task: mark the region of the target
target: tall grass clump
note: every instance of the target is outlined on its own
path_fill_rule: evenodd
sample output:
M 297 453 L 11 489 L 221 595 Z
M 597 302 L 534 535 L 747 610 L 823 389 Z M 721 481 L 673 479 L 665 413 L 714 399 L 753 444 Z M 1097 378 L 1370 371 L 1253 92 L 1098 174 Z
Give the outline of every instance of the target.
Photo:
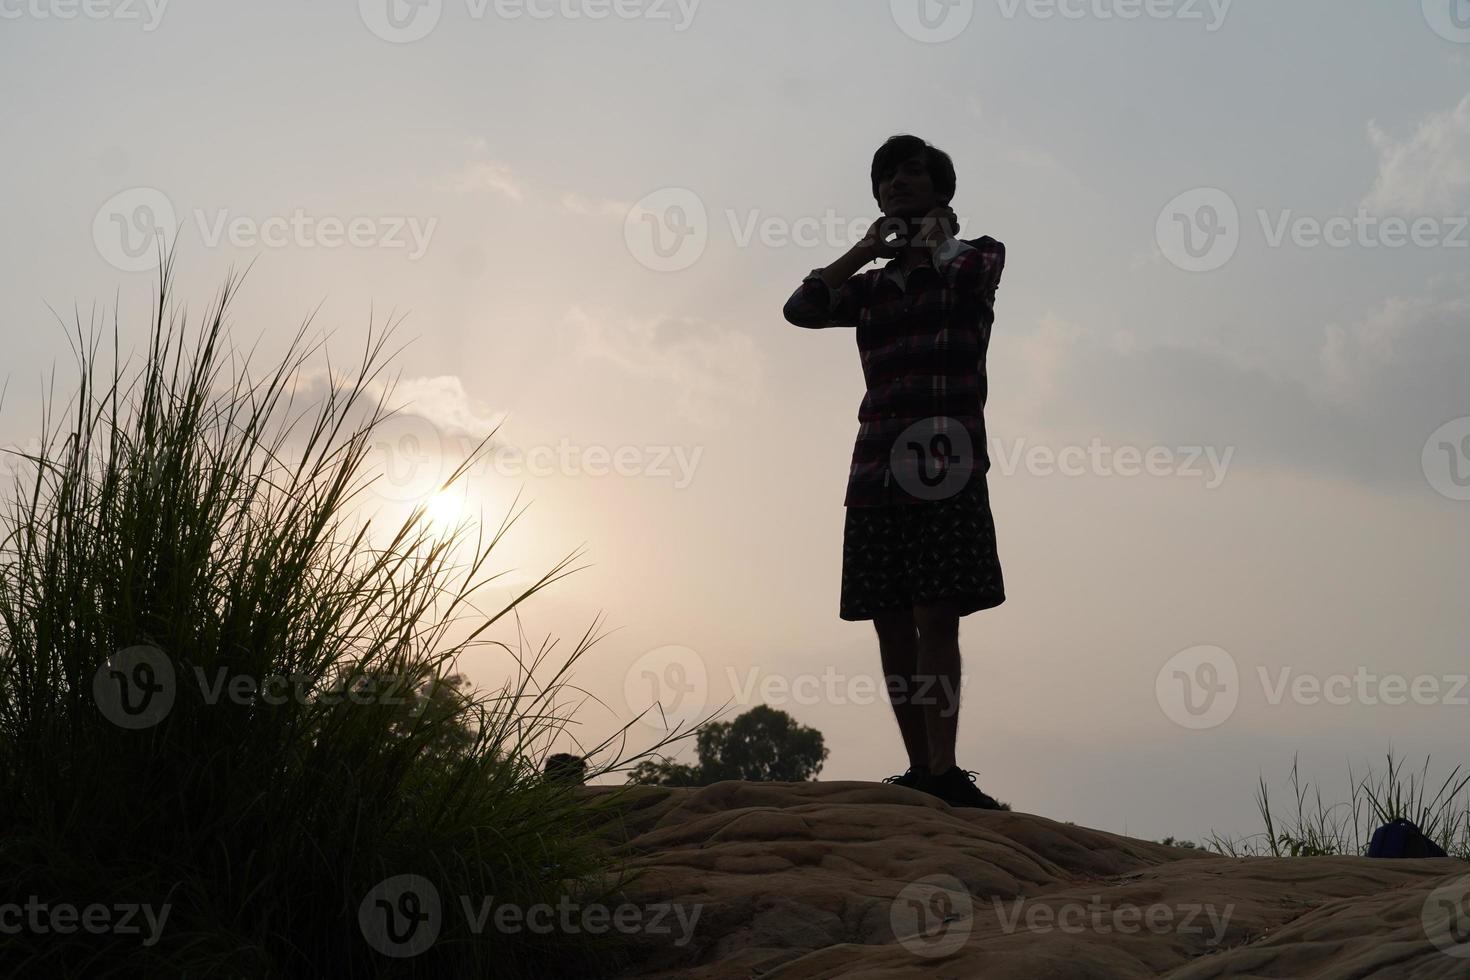
M 1458 765 L 1437 783 L 1429 775 L 1429 757 L 1418 773 L 1406 769 L 1389 751 L 1385 773 L 1379 775 L 1371 768 L 1362 778 L 1355 778 L 1349 765 L 1348 800 L 1325 804 L 1319 787 L 1302 781 L 1295 756 L 1290 774 L 1291 803 L 1283 809 L 1274 805 L 1264 777 L 1259 778 L 1256 800 L 1264 831 L 1238 839 L 1213 834 L 1209 836 L 1210 849 L 1233 856 L 1307 857 L 1333 855 L 1366 856 L 1375 829 L 1402 817 L 1412 822 L 1450 856 L 1470 860 L 1470 798 L 1465 792 L 1470 775 L 1461 776 Z
M 421 511 L 385 530 L 362 517 L 374 431 L 390 414 L 385 331 L 371 331 L 359 366 L 308 405 L 299 378 L 325 345 L 299 329 L 281 360 L 260 373 L 228 343 L 224 322 L 239 280 L 232 275 L 196 327 L 171 302 L 172 257 L 163 264 L 145 353 L 102 358 L 96 330 L 75 329 L 80 385 L 62 410 L 47 402 L 40 450 L 27 451 L 0 527 L 0 897 L 34 906 L 112 909 L 105 929 L 28 927 L 0 944 L 0 974 L 22 976 L 587 976 L 616 961 L 606 936 L 472 928 L 462 906 L 596 901 L 621 885 L 602 838 L 606 799 L 538 776 L 536 753 L 569 723 L 560 693 L 586 639 L 547 683 L 536 679 L 545 656 L 514 664 L 516 680 L 489 694 L 468 689 L 455 672 L 462 654 L 510 648 L 484 638 L 489 627 L 563 572 L 571 556 L 501 610 L 485 613 L 473 602 L 499 534 L 436 533 Z M 438 899 L 437 939 L 419 949 L 402 938 L 433 912 L 423 881 Z M 135 912 L 130 933 L 118 927 L 127 906 L 168 911 L 160 929 Z

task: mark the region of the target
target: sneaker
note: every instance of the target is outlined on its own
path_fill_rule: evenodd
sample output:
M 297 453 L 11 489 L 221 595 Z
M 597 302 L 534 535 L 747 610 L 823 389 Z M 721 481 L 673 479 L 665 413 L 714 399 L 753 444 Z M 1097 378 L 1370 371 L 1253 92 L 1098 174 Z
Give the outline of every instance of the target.
M 918 788 L 945 801 L 952 806 L 998 810 L 1009 809 L 1009 806 L 1001 803 L 979 789 L 975 783 L 976 773 L 953 766 L 942 774 L 926 774 Z
M 904 774 L 887 777 L 882 782 L 912 788 L 919 788 L 922 782 L 929 774 L 926 767 L 918 766 L 911 766 Z

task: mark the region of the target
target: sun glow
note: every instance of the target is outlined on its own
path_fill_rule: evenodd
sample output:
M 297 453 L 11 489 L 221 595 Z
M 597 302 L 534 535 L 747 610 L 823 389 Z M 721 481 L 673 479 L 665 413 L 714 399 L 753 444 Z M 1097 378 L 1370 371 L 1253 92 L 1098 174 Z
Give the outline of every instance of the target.
M 463 488 L 450 488 L 433 493 L 424 503 L 424 520 L 437 535 L 450 535 L 461 525 L 478 517 L 469 505 L 467 491 Z

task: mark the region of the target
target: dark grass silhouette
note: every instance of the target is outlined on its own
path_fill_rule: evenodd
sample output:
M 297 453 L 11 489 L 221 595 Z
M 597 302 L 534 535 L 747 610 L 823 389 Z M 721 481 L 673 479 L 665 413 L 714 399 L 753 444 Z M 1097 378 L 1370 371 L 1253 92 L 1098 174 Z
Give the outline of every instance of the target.
M 363 524 L 357 508 L 370 475 L 364 467 L 375 428 L 388 414 L 380 383 L 389 331 L 371 331 L 360 366 L 317 405 L 295 403 L 297 374 L 322 345 L 298 330 L 284 358 L 259 375 L 227 346 L 223 325 L 239 280 L 232 275 L 196 329 L 171 305 L 172 255 L 163 264 L 146 353 L 134 363 L 100 358 L 97 331 L 75 330 L 81 384 L 58 427 L 48 404 L 42 448 L 21 461 L 25 471 L 3 517 L 0 576 L 0 894 L 73 905 L 136 903 L 170 911 L 155 935 L 24 930 L 0 944 L 0 974 L 8 976 L 584 976 L 618 962 L 617 935 L 471 931 L 459 896 L 521 905 L 612 896 L 625 883 L 601 837 L 618 804 L 541 775 L 535 759 L 569 725 L 567 671 L 595 640 L 586 638 L 548 680 L 545 648 L 532 658 L 482 638 L 491 625 L 562 574 L 572 555 L 498 613 L 483 613 L 471 601 L 499 535 L 471 534 L 469 524 L 437 537 L 421 511 L 386 531 Z M 411 959 L 387 956 L 364 939 L 374 886 L 403 873 L 431 881 L 443 903 L 438 941 Z M 274 702 L 253 694 L 210 702 L 207 692 L 220 676 L 306 678 L 305 695 Z M 460 654 L 493 647 L 519 678 L 490 693 L 472 691 L 453 672 Z M 170 668 L 172 704 L 152 725 L 118 709 L 160 704 Z M 637 760 L 594 765 L 593 776 Z
M 1428 755 L 1417 774 L 1390 751 L 1386 755 L 1387 769 L 1382 775 L 1371 768 L 1359 778 L 1348 767 L 1349 800 L 1325 804 L 1319 787 L 1303 781 L 1294 755 L 1289 777 L 1291 803 L 1283 809 L 1274 805 L 1264 775 L 1259 778 L 1255 799 L 1264 831 L 1238 838 L 1211 832 L 1205 842 L 1211 851 L 1232 856 L 1312 857 L 1330 855 L 1367 856 L 1375 829 L 1398 820 L 1407 820 L 1450 856 L 1470 861 L 1470 774 L 1461 775 L 1462 766 L 1456 765 L 1438 783 L 1430 776 Z

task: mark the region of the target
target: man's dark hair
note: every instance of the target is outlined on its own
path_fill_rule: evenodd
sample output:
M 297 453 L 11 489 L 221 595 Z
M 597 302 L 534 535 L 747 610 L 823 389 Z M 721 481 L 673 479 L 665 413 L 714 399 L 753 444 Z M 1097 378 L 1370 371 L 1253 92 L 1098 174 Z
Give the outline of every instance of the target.
M 924 154 L 926 169 L 934 184 L 937 192 L 946 203 L 952 200 L 956 187 L 956 175 L 952 159 L 949 155 L 916 136 L 910 135 L 896 135 L 888 139 L 877 151 L 872 161 L 871 176 L 872 190 L 875 201 L 879 201 L 879 185 L 884 176 L 896 170 L 902 162 L 918 154 Z

